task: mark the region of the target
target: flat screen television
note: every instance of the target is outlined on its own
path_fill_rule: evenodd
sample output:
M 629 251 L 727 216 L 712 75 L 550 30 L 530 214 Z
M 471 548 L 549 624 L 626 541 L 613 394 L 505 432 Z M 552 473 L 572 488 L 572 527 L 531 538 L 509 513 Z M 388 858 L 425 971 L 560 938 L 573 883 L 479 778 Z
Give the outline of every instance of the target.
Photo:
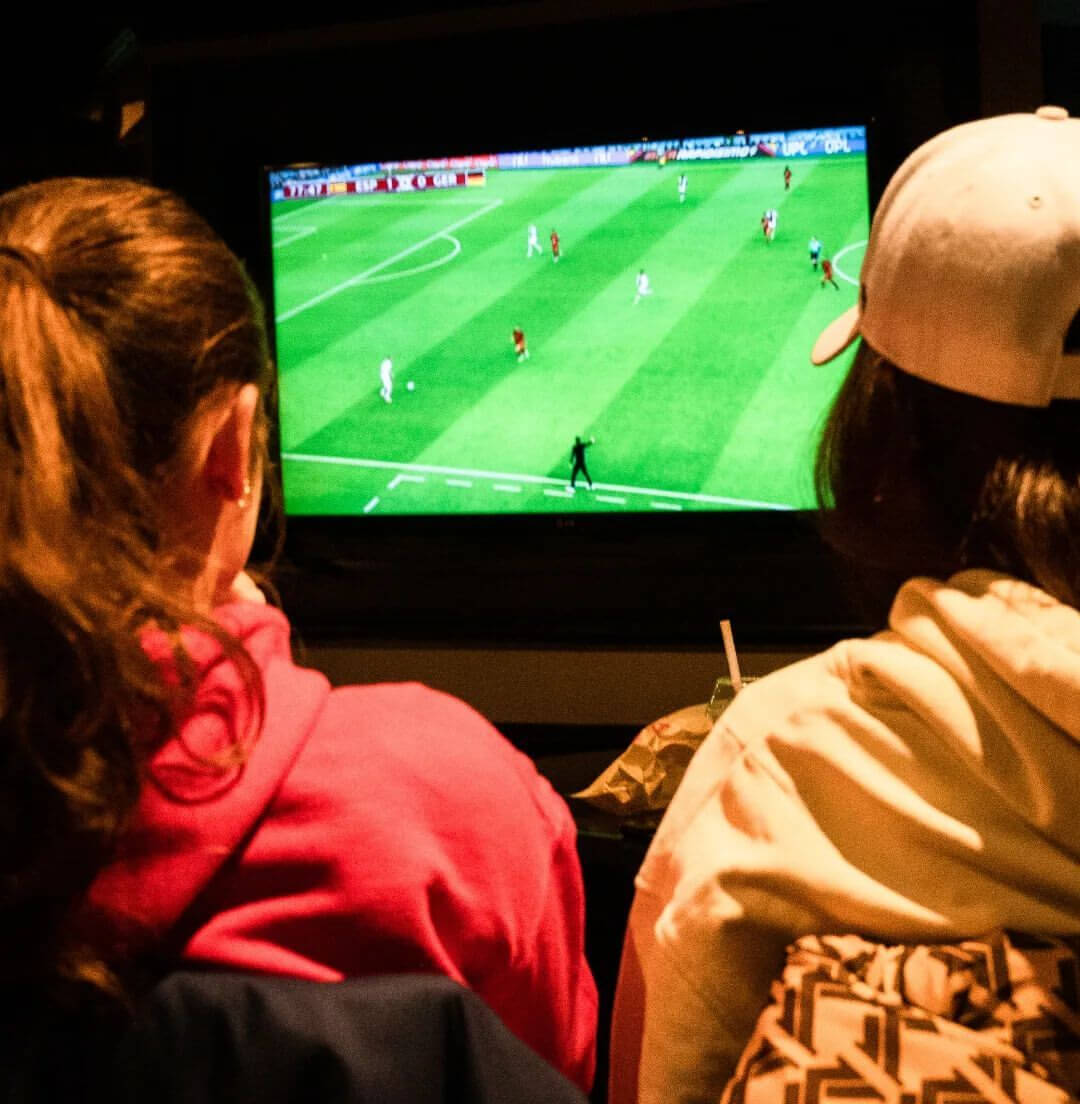
M 855 300 L 870 214 L 866 126 L 836 125 L 705 137 L 679 136 L 561 148 L 271 168 L 264 175 L 267 238 L 272 252 L 272 329 L 278 375 L 280 467 L 292 559 L 323 578 L 302 602 L 330 619 L 345 607 L 376 631 L 526 637 L 702 639 L 741 601 L 751 637 L 783 629 L 813 635 L 850 621 L 823 580 L 808 511 L 813 505 L 812 461 L 816 437 L 849 360 L 813 368 L 808 352 L 821 328 Z M 823 601 L 820 613 L 810 608 L 802 573 Z M 749 591 L 766 595 L 751 615 Z

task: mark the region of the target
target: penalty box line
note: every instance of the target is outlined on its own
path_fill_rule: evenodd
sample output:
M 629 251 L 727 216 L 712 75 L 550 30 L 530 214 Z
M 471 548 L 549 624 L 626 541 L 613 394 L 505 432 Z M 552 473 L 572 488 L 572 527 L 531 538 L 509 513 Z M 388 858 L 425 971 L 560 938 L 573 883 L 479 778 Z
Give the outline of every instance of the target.
M 844 247 L 835 254 L 833 258 L 833 263 L 834 273 L 842 279 L 856 287 L 859 287 L 859 280 L 850 276 L 843 270 L 839 267 L 839 261 L 848 253 L 854 250 L 867 245 L 867 238 L 862 240 L 852 243 Z
M 388 469 L 400 472 L 420 472 L 449 476 L 527 483 L 539 486 L 566 487 L 567 481 L 550 477 L 411 463 L 399 463 L 381 460 L 327 456 L 289 452 L 284 452 L 281 459 L 300 462 L 379 469 Z M 596 489 L 608 492 L 617 492 L 713 505 L 791 511 L 793 506 L 750 499 L 657 489 L 607 483 L 593 482 Z
M 313 307 L 349 288 L 363 282 L 383 269 L 399 261 L 479 217 L 494 210 L 504 203 L 501 198 L 444 227 L 421 240 L 361 272 L 327 289 L 306 301 L 276 316 L 274 321 L 280 324 Z

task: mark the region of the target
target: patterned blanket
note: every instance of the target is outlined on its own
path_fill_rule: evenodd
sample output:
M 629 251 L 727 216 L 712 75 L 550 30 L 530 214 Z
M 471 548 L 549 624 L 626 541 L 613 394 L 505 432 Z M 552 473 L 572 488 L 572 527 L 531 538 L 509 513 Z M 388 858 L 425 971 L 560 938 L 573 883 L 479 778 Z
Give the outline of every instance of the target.
M 723 1104 L 816 1104 L 828 1100 L 884 1102 L 888 1104 L 1060 1104 L 1080 1094 L 1080 938 L 1061 940 L 997 933 L 986 938 L 945 945 L 885 946 L 853 936 L 804 938 L 790 948 L 787 963 L 722 1099 Z

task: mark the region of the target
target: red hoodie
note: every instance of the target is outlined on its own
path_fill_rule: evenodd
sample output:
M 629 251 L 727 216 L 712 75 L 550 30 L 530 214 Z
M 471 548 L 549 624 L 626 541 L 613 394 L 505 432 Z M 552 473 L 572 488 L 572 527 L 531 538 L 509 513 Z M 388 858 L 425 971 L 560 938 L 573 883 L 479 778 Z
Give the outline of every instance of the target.
M 251 727 L 254 707 L 233 664 L 222 660 L 220 646 L 204 635 L 189 632 L 184 640 L 200 674 L 196 706 L 178 735 L 154 755 L 135 816 L 116 861 L 103 870 L 92 887 L 89 905 L 116 950 L 129 956 L 175 946 L 185 963 L 324 980 L 402 972 L 440 972 L 476 990 L 522 1040 L 588 1092 L 594 1072 L 597 992 L 584 957 L 584 898 L 573 822 L 565 805 L 527 759 L 478 714 L 458 700 L 415 683 L 331 688 L 323 675 L 292 663 L 288 622 L 279 610 L 252 603 L 236 603 L 217 611 L 218 621 L 241 640 L 262 673 L 266 719 L 238 768 L 210 766 Z M 146 646 L 166 667 L 170 664 L 167 642 L 155 637 Z

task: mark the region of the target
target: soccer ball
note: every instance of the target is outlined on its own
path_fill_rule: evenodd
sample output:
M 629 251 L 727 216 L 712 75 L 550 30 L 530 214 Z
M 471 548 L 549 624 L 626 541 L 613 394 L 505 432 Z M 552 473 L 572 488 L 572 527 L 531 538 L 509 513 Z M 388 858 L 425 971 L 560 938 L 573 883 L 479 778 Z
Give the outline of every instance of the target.
M 415 385 L 414 381 L 410 380 L 406 383 L 407 390 L 412 391 L 415 389 Z

